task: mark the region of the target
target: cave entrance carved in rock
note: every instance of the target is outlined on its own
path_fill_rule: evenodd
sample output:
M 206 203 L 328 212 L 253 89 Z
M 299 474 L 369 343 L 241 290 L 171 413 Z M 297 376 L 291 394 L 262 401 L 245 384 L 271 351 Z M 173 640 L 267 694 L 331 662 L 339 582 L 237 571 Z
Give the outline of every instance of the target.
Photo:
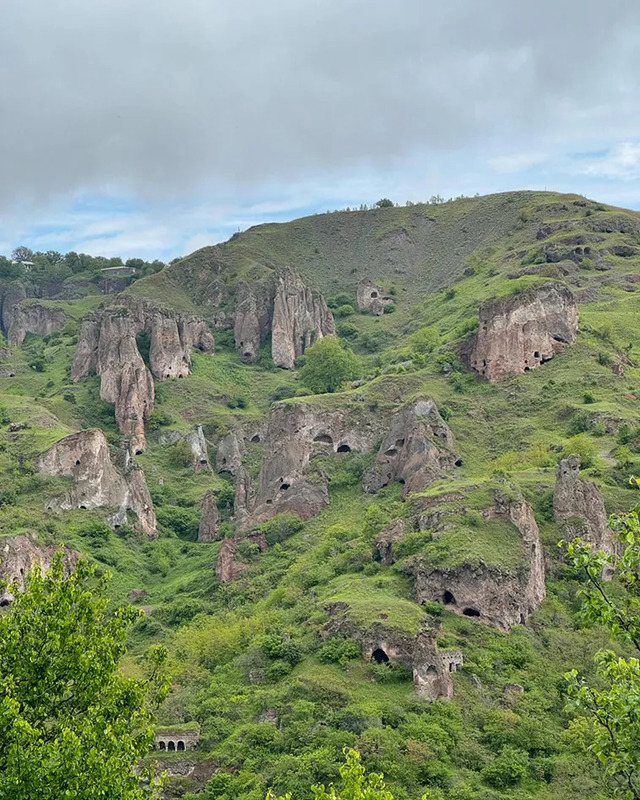
M 371 661 L 381 664 L 385 664 L 389 662 L 389 657 L 385 651 L 381 648 L 378 648 L 373 651 L 371 658 Z

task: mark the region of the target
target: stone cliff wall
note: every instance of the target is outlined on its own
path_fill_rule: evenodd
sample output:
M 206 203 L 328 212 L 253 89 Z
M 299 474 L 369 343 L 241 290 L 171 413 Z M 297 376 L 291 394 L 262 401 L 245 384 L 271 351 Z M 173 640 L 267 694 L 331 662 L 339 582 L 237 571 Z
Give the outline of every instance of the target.
M 500 381 L 508 375 L 522 373 L 543 364 L 575 340 L 578 326 L 578 309 L 572 294 L 568 288 L 554 284 L 546 284 L 505 299 L 492 300 L 482 306 L 479 315 L 479 329 L 471 345 L 470 354 L 466 357 L 471 367 L 493 382 Z
M 0 608 L 9 605 L 14 599 L 13 591 L 15 582 L 19 591 L 24 591 L 27 576 L 37 563 L 44 572 L 49 569 L 59 548 L 55 545 L 46 546 L 38 544 L 34 538 L 26 535 L 19 535 L 0 539 L 0 580 L 8 582 L 8 586 L 4 589 L 0 588 Z M 63 549 L 64 567 L 67 574 L 72 570 L 76 563 L 79 555 L 75 550 Z

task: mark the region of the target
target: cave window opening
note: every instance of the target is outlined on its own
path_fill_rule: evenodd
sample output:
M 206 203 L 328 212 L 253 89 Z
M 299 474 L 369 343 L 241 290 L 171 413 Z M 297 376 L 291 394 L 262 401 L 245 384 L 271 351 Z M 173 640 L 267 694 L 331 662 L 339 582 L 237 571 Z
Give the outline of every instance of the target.
M 80 504 L 79 509 L 83 510 L 87 510 L 87 509 L 86 505 L 81 505 Z
M 387 450 L 384 454 L 385 456 L 389 456 L 391 457 L 397 455 L 397 448 L 393 447 Z
M 397 439 L 395 444 L 397 448 L 398 447 L 402 447 L 404 445 L 405 441 L 404 437 L 399 439 Z
M 429 665 L 426 671 L 427 675 L 433 675 L 437 674 L 437 670 L 435 666 L 433 665 Z
M 461 458 L 459 458 L 454 461 L 455 466 L 460 467 L 463 465 L 463 459 Z
M 405 479 L 400 477 L 399 482 L 401 485 L 405 485 Z
M 7 607 L 10 605 L 10 601 L 7 599 L 3 599 L 1 600 L 0 601 L 0 607 Z
M 202 458 L 201 458 L 199 462 L 201 466 L 202 465 L 206 465 L 207 463 L 206 459 Z
M 530 371 L 530 367 L 529 366 L 525 366 L 524 369 L 525 373 L 526 372 Z
M 177 750 L 180 751 L 184 751 L 185 749 L 185 745 L 184 741 L 178 741 L 177 746 Z
M 324 434 L 319 434 L 314 438 L 314 442 L 333 444 L 333 440 L 331 436 L 323 433 Z
M 175 751 L 175 742 L 169 740 L 167 750 L 170 751 Z
M 534 354 L 534 358 L 540 358 L 540 353 L 539 351 L 535 351 Z
M 463 610 L 463 615 L 470 617 L 480 617 L 480 613 L 477 609 L 470 607 L 468 607 Z
M 75 466 L 80 466 L 81 463 L 80 460 L 76 460 L 75 464 L 77 465 Z
M 349 445 L 345 444 L 340 444 L 342 445 L 338 446 L 337 451 L 339 453 L 347 453 L 351 451 L 351 449 Z
M 520 616 L 520 624 L 524 625 L 526 621 L 524 613 L 521 613 Z
M 377 298 L 378 296 L 378 292 L 376 291 L 372 291 L 371 294 L 371 298 Z
M 158 744 L 159 748 L 159 750 L 166 750 L 166 746 L 165 742 L 161 740 Z
M 389 657 L 386 653 L 382 648 L 378 648 L 373 651 L 371 658 L 372 663 L 374 661 L 379 664 L 385 664 L 389 662 Z
M 247 351 L 245 353 L 244 351 L 243 357 L 248 359 L 252 357 L 252 356 L 251 352 Z
M 455 666 L 453 662 L 452 661 L 449 665 L 449 672 L 454 672 L 455 670 Z
M 286 483 L 282 483 L 280 487 L 281 492 L 282 491 L 285 491 L 289 489 L 290 488 L 290 484 Z
M 455 597 L 451 591 L 447 590 L 446 590 L 443 595 L 443 602 L 445 605 L 449 605 L 457 603 Z
M 251 443 L 260 443 L 260 436 L 256 434 L 251 439 Z

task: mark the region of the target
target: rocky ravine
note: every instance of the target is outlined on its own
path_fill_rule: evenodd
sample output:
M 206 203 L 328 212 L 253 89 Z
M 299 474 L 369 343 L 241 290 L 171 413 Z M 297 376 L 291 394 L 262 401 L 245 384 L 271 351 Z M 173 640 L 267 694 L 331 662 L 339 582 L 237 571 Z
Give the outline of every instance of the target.
M 66 496 L 51 499 L 46 503 L 49 510 L 92 509 L 105 507 L 115 509 L 109 521 L 114 528 L 128 523 L 127 511 L 133 511 L 138 518 L 134 526 L 150 539 L 156 539 L 156 516 L 143 471 L 129 461 L 128 454 L 124 454 L 124 475 L 114 466 L 107 441 L 101 430 L 87 430 L 64 437 L 39 457 L 38 470 L 47 475 L 70 478 L 74 481 Z
M 482 305 L 479 315 L 479 329 L 472 341 L 469 354 L 462 353 L 471 366 L 492 382 L 500 381 L 510 374 L 519 374 L 539 366 L 552 358 L 575 340 L 578 326 L 578 310 L 571 291 L 566 287 L 556 284 L 548 283 L 505 299 L 492 300 Z

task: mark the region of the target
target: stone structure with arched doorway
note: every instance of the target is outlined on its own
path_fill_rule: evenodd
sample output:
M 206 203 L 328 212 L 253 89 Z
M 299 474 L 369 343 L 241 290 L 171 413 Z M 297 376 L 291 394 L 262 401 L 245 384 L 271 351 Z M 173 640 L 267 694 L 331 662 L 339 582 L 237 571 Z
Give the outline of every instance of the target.
M 155 740 L 156 750 L 166 752 L 176 752 L 191 751 L 197 749 L 199 741 L 200 733 L 199 728 L 187 728 L 181 729 L 177 727 L 173 727 L 169 729 L 161 729 L 157 730 Z

